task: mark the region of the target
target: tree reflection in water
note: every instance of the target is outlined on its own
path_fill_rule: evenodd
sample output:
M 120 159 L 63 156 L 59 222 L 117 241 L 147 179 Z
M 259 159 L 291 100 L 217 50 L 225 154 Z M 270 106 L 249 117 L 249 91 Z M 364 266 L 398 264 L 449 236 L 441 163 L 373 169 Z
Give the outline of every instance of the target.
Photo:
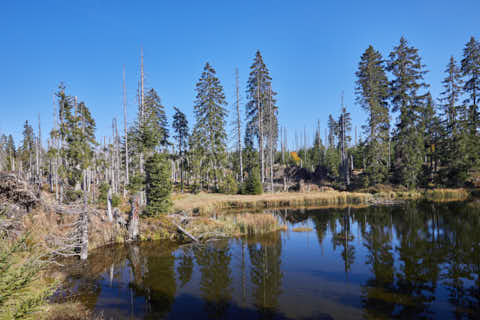
M 480 318 L 480 209 L 466 203 L 410 203 L 394 207 L 383 207 L 304 210 L 280 210 L 277 217 L 291 228 L 297 224 L 312 226 L 318 242 L 308 246 L 305 234 L 275 233 L 253 238 L 243 238 L 213 242 L 204 245 L 179 247 L 165 242 L 151 242 L 105 248 L 92 255 L 87 262 L 80 264 L 76 261 L 67 269 L 70 273 L 65 287 L 57 297 L 74 295 L 91 310 L 104 311 L 105 317 L 146 319 L 192 317 L 199 319 L 251 318 L 276 319 L 305 318 L 296 304 L 303 303 L 308 312 L 306 318 L 349 318 L 361 317 L 369 319 L 408 318 Z M 348 284 L 353 295 L 347 299 L 338 294 L 319 294 L 315 288 L 339 288 Z M 298 302 L 298 291 L 308 298 Z M 351 314 L 339 312 L 342 308 L 350 308 Z M 310 260 L 309 255 L 319 257 Z M 309 248 L 305 252 L 298 248 Z

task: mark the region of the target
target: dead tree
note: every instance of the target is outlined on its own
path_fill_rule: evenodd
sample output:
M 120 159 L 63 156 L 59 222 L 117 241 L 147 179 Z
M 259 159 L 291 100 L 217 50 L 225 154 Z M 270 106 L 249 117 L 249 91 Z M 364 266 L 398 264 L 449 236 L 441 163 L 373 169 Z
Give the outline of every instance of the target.
M 88 216 L 87 195 L 85 191 L 84 193 L 84 209 L 80 215 L 79 223 L 80 235 L 80 240 L 79 244 L 80 250 L 80 259 L 85 261 L 88 257 L 88 220 L 89 220 Z
M 107 197 L 107 213 L 108 219 L 111 223 L 113 221 L 112 206 L 112 191 L 111 187 L 109 187 Z
M 140 208 L 139 201 L 139 194 L 134 194 L 136 195 L 132 196 L 130 200 L 131 208 L 130 218 L 128 224 L 128 241 L 134 241 L 138 239 L 139 235 L 139 206 Z
M 240 175 L 240 182 L 243 183 L 243 164 L 242 153 L 241 132 L 241 127 L 240 106 L 239 85 L 239 76 L 238 67 L 235 72 L 236 80 L 236 104 L 235 102 L 236 108 L 236 118 L 237 140 L 237 151 L 239 155 Z
M 128 148 L 127 115 L 127 97 L 126 90 L 125 69 L 125 65 L 123 68 L 123 106 L 124 120 L 125 150 L 125 178 L 123 192 L 124 192 L 124 196 L 126 196 L 126 187 L 129 183 L 129 163 Z

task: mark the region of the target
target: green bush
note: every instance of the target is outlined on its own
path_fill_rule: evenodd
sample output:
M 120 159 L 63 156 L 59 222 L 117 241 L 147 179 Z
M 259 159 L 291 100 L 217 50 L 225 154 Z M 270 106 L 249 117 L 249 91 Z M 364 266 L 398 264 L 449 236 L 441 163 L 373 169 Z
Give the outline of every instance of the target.
M 191 187 L 191 191 L 193 194 L 197 194 L 201 192 L 202 188 L 201 188 L 200 184 L 195 183 L 195 185 L 194 183 Z
M 263 192 L 263 188 L 262 184 L 260 180 L 260 176 L 258 172 L 258 170 L 252 170 L 247 179 L 244 183 L 241 189 L 242 194 L 257 195 L 262 194 Z
M 113 194 L 112 197 L 112 207 L 116 208 L 117 207 L 120 205 L 121 201 L 121 197 L 119 195 L 115 194 Z
M 170 179 L 170 162 L 169 162 L 166 154 L 161 154 L 157 153 L 150 157 L 145 164 L 146 178 L 146 197 L 147 199 L 146 214 L 150 216 L 154 216 L 163 213 L 168 213 L 171 208 L 172 204 L 170 197 L 172 190 L 172 185 Z
M 65 192 L 64 198 L 64 202 L 67 203 L 75 202 L 76 201 L 82 198 L 83 194 L 82 190 L 77 190 L 67 189 Z
M 37 319 L 40 307 L 47 303 L 47 299 L 54 291 L 57 285 L 55 282 L 48 282 L 40 276 L 46 265 L 40 257 L 45 255 L 40 246 L 34 245 L 27 234 L 14 241 L 7 239 L 0 239 L 0 268 L 1 272 L 0 281 L 0 319 Z
M 107 206 L 108 191 L 110 187 L 111 186 L 107 183 L 105 182 L 100 185 L 99 190 L 99 195 L 97 199 L 97 203 L 103 206 Z M 121 201 L 121 197 L 117 194 L 112 194 L 112 207 L 114 207 L 114 208 L 119 206 Z
M 225 177 L 225 178 L 220 186 L 219 191 L 220 193 L 229 194 L 237 194 L 239 190 L 238 184 L 233 175 L 229 174 Z

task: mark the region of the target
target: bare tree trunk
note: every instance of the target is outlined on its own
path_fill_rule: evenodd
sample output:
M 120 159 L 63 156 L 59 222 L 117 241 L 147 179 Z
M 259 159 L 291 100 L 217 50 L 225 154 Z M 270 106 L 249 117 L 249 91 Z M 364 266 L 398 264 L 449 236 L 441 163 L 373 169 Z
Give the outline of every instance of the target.
M 136 241 L 139 236 L 139 197 L 138 195 L 134 195 L 130 200 L 131 206 L 131 211 L 129 223 L 128 228 L 128 240 L 131 241 Z
M 142 124 L 144 120 L 143 118 L 144 116 L 144 73 L 143 52 L 143 48 L 141 48 L 141 82 L 140 103 L 140 117 L 139 122 Z M 140 153 L 140 173 L 143 177 L 144 171 L 144 158 L 143 149 Z M 141 190 L 140 199 L 140 205 L 144 206 L 145 202 L 145 192 Z
M 264 183 L 265 179 L 265 174 L 264 169 L 265 171 L 264 161 L 263 140 L 263 123 L 262 110 L 262 106 L 260 102 L 260 85 L 259 78 L 257 75 L 257 113 L 258 119 L 259 133 L 259 148 L 261 167 L 261 180 L 262 184 Z
M 108 190 L 107 197 L 107 214 L 109 222 L 111 222 L 113 221 L 112 206 L 112 191 L 111 186 Z
M 83 194 L 84 204 L 84 209 L 82 213 L 81 214 L 80 237 L 80 259 L 85 261 L 88 257 L 88 215 L 87 198 L 87 194 L 85 190 Z M 84 180 L 85 178 L 85 172 L 84 174 Z
M 271 86 L 269 89 L 269 96 L 268 100 L 269 104 L 269 146 L 270 173 L 270 176 L 271 192 L 274 193 L 273 176 L 273 165 L 274 161 L 273 156 L 273 145 L 274 141 L 273 130 L 274 121 L 273 116 L 272 95 Z
M 124 119 L 125 151 L 125 179 L 123 191 L 124 195 L 125 198 L 126 195 L 126 187 L 129 183 L 129 164 L 128 143 L 128 139 L 127 118 L 127 101 L 125 71 L 125 65 L 123 68 L 123 107 Z
M 236 118 L 237 132 L 237 151 L 239 155 L 240 173 L 240 182 L 243 183 L 243 164 L 242 153 L 241 132 L 241 124 L 240 109 L 239 82 L 239 75 L 238 68 L 236 68 L 236 73 L 235 71 L 236 77 L 236 114 L 237 120 Z

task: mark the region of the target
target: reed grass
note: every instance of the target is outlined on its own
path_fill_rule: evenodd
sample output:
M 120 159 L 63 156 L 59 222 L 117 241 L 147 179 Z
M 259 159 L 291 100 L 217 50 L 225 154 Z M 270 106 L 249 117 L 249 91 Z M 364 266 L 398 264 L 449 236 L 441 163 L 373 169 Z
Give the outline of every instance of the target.
M 312 228 L 308 227 L 299 227 L 295 228 L 292 228 L 292 231 L 295 232 L 309 232 L 313 230 Z
M 329 191 L 327 192 L 297 193 L 284 193 L 253 195 L 233 195 L 211 194 L 202 193 L 195 195 L 185 195 L 182 197 L 178 197 L 174 204 L 174 209 L 178 211 L 197 211 L 203 214 L 207 214 L 217 210 L 230 209 L 258 209 L 288 207 L 311 206 L 332 206 L 368 204 L 373 198 L 372 194 L 365 193 L 342 192 L 334 191 Z
M 468 199 L 471 193 L 467 190 L 462 188 L 460 189 L 439 189 L 427 190 L 425 193 L 425 198 L 429 200 L 437 201 L 441 201 L 464 200 Z

